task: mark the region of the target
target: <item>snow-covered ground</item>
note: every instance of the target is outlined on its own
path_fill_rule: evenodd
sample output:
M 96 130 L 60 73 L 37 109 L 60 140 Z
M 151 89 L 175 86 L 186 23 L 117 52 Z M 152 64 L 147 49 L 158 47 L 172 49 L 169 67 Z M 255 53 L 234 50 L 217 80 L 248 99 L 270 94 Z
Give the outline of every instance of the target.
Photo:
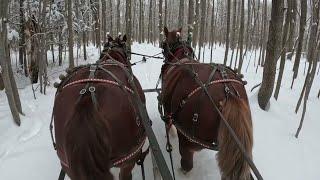
M 262 69 L 258 69 L 257 75 L 253 66 L 254 54 L 247 72 L 243 73 L 248 83 L 247 90 L 250 101 L 254 126 L 254 161 L 265 180 L 320 180 L 319 170 L 320 158 L 320 144 L 317 140 L 320 136 L 320 123 L 319 119 L 320 111 L 320 101 L 316 96 L 320 87 L 320 79 L 317 75 L 309 98 L 308 107 L 303 128 L 299 138 L 295 139 L 294 134 L 299 124 L 301 113 L 295 114 L 294 110 L 305 78 L 302 68 L 293 90 L 290 89 L 292 75 L 291 71 L 293 64 L 288 60 L 278 102 L 272 98 L 270 111 L 266 112 L 260 109 L 257 102 L 257 89 L 250 93 L 250 89 L 255 85 L 261 82 L 262 76 Z M 0 180 L 57 180 L 60 169 L 59 161 L 52 146 L 49 129 L 49 124 L 53 105 L 55 89 L 50 86 L 47 91 L 47 95 L 41 95 L 37 89 L 36 96 L 38 100 L 33 100 L 33 94 L 30 85 L 26 85 L 27 80 L 17 77 L 20 89 L 20 95 L 24 111 L 26 115 L 22 117 L 22 124 L 20 128 L 14 125 L 4 91 L 0 92 Z M 219 171 L 215 157 L 215 152 L 204 150 L 195 155 L 194 169 L 186 176 L 179 171 L 180 156 L 178 152 L 178 143 L 176 138 L 173 139 L 174 149 L 173 153 L 177 179 L 201 180 L 212 179 L 220 179 Z M 151 60 L 144 64 L 140 64 L 134 67 L 134 72 L 144 88 L 154 88 L 160 72 L 162 60 Z M 169 157 L 165 150 L 165 135 L 164 126 L 157 110 L 157 101 L 155 92 L 146 94 L 148 112 L 153 122 L 153 127 L 168 164 Z M 135 43 L 132 49 L 136 52 L 152 55 L 162 51 L 149 44 L 139 44 Z M 49 72 L 51 85 L 55 82 L 62 69 L 49 66 Z M 214 62 L 223 62 L 224 48 L 218 46 L 214 51 Z M 99 56 L 98 50 L 91 46 L 89 50 L 89 61 L 94 62 Z M 146 171 L 147 179 L 152 179 L 152 172 L 150 156 L 146 160 Z M 140 167 L 136 166 L 133 173 L 134 179 L 141 179 Z M 251 52 L 244 63 L 244 70 L 249 62 Z M 205 59 L 209 59 L 211 53 L 206 49 Z M 141 57 L 133 56 L 133 61 L 140 61 Z M 118 170 L 114 168 L 116 178 Z M 80 59 L 78 63 L 86 63 Z M 305 60 L 300 64 L 303 68 Z

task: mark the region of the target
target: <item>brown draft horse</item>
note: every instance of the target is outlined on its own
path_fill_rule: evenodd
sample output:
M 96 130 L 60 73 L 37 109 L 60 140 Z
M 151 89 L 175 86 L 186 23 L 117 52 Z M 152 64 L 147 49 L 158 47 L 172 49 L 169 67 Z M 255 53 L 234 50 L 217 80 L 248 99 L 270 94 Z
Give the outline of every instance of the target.
M 195 152 L 205 148 L 210 148 L 213 143 L 217 144 L 219 151 L 217 155 L 217 159 L 221 174 L 222 180 L 247 180 L 251 178 L 250 173 L 250 168 L 226 127 L 221 121 L 221 119 L 217 111 L 213 106 L 207 96 L 196 81 L 196 77 L 205 84 L 210 94 L 217 106 L 240 140 L 250 157 L 252 157 L 253 133 L 251 114 L 243 80 L 232 70 L 222 65 L 214 64 L 202 64 L 194 60 L 192 48 L 180 40 L 181 34 L 181 29 L 170 32 L 165 27 L 164 32 L 166 38 L 163 44 L 165 63 L 162 67 L 162 91 L 160 103 L 164 106 L 164 115 L 163 119 L 167 122 L 167 128 L 171 128 L 172 122 L 176 127 L 178 131 L 179 145 L 179 149 L 181 156 L 181 167 L 184 172 L 189 172 L 193 167 L 193 157 Z M 192 76 L 190 70 L 195 73 Z
M 127 59 L 125 48 L 126 44 L 126 35 L 123 38 L 119 37 L 115 40 L 109 37 L 101 58 L 97 63 L 96 70 L 93 65 L 88 65 L 76 68 L 68 71 L 68 75 L 64 77 L 58 88 L 54 104 L 53 114 L 55 130 L 55 136 L 57 153 L 64 171 L 74 180 L 109 180 L 114 179 L 109 168 L 116 167 L 120 168 L 119 178 L 122 180 L 128 180 L 132 179 L 132 170 L 137 162 L 143 154 L 142 150 L 146 137 L 137 108 L 133 106 L 133 91 L 128 81 L 133 80 L 139 92 L 138 93 L 143 103 L 145 103 L 145 98 L 141 87 L 138 81 L 130 72 L 130 63 Z

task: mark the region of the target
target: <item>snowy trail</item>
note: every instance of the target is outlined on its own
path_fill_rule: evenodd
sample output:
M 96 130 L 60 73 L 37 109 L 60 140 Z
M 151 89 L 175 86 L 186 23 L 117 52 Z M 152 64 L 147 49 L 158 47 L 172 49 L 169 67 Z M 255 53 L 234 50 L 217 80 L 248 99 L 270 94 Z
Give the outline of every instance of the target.
M 257 101 L 257 89 L 250 93 L 250 89 L 255 85 L 261 82 L 262 76 L 262 68 L 256 75 L 252 57 L 248 72 L 244 73 L 245 78 L 248 82 L 247 89 L 252 112 L 254 128 L 254 161 L 266 180 L 281 180 L 285 179 L 296 180 L 320 180 L 318 169 L 320 162 L 320 145 L 317 140 L 320 135 L 319 109 L 320 105 L 320 100 L 315 97 L 320 87 L 320 79 L 317 75 L 314 83 L 303 128 L 299 139 L 294 138 L 294 134 L 301 118 L 301 110 L 297 115 L 293 112 L 301 91 L 304 79 L 303 72 L 300 73 L 293 90 L 290 90 L 292 62 L 287 61 L 283 82 L 278 102 L 272 99 L 269 112 L 260 111 Z M 32 87 L 28 86 L 19 91 L 26 116 L 22 117 L 22 126 L 18 128 L 13 123 L 4 92 L 0 92 L 0 180 L 16 180 L 20 179 L 33 180 L 56 180 L 59 174 L 60 168 L 59 162 L 51 142 L 49 127 L 55 91 L 52 87 L 48 88 L 47 95 L 42 95 L 37 91 L 37 100 L 33 100 Z M 175 171 L 176 169 L 177 179 L 195 180 L 220 179 L 219 171 L 215 157 L 215 152 L 204 150 L 195 154 L 194 169 L 186 176 L 179 171 L 180 163 L 180 156 L 178 152 L 178 143 L 177 138 L 173 138 L 174 151 L 173 151 Z M 154 88 L 160 72 L 162 60 L 151 60 L 146 63 L 137 65 L 133 69 L 144 89 Z M 157 99 L 155 93 L 147 93 L 147 108 L 149 115 L 153 122 L 153 128 L 168 164 L 169 157 L 165 150 L 165 136 L 164 125 L 159 116 L 157 108 Z M 162 51 L 149 44 L 135 44 L 132 48 L 134 52 L 152 55 Z M 225 49 L 218 47 L 214 51 L 214 62 L 222 62 Z M 147 179 L 152 179 L 152 169 L 150 155 L 145 161 Z M 89 47 L 89 58 L 91 62 L 96 61 L 99 55 L 97 48 Z M 56 79 L 61 69 L 54 68 L 48 74 L 52 74 L 51 85 Z M 140 167 L 136 166 L 133 173 L 133 180 L 141 179 Z M 133 56 L 133 62 L 140 61 L 141 57 Z M 210 51 L 206 49 L 205 58 L 209 59 Z M 118 170 L 113 168 L 116 179 Z M 247 66 L 248 59 L 243 66 Z M 303 60 L 301 67 L 305 66 Z

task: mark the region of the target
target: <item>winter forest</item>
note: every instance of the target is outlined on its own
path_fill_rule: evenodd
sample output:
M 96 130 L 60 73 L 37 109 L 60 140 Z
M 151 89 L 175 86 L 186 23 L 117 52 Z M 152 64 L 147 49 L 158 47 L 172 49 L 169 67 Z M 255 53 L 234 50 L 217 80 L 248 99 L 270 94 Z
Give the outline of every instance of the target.
M 37 180 L 50 180 L 75 179 L 85 180 L 116 179 L 124 180 L 137 179 L 230 179 L 249 180 L 251 175 L 255 179 L 320 180 L 318 169 L 320 161 L 320 145 L 317 139 L 320 135 L 319 107 L 320 103 L 320 0 L 65 0 L 1 0 L 0 7 L 0 180 L 30 179 Z M 133 136 L 145 136 L 142 144 Z M 248 125 L 242 118 L 248 112 Z M 76 116 L 81 124 L 71 123 Z M 234 97 L 239 106 L 231 106 Z M 131 148 L 123 146 L 138 143 Z M 243 101 L 247 108 L 240 108 Z M 79 103 L 83 105 L 83 109 L 78 108 Z

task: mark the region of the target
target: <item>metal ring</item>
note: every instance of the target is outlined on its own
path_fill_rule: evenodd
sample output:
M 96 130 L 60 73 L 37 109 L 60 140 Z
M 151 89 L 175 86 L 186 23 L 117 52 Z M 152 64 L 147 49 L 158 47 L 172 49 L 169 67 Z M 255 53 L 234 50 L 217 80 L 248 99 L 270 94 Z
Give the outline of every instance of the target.
M 139 128 L 141 124 L 140 121 L 139 116 L 137 116 L 136 119 L 136 123 Z
M 95 88 L 96 87 L 93 86 L 89 87 L 89 92 L 93 93 L 94 91 L 95 93 Z
M 86 93 L 86 89 L 81 89 L 80 92 L 81 95 L 84 95 Z
M 194 121 L 192 122 L 197 122 L 198 121 L 198 117 L 199 117 L 198 113 L 195 113 L 192 120 Z

